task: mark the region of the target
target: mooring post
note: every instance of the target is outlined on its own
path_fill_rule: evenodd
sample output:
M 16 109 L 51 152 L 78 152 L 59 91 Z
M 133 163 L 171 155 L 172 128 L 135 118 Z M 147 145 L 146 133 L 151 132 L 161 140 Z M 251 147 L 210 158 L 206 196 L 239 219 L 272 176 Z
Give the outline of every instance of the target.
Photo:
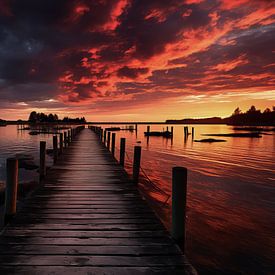
M 66 148 L 68 144 L 67 143 L 67 133 L 65 130 L 64 135 L 64 147 Z
M 192 127 L 192 139 L 194 139 L 194 127 Z
M 18 160 L 14 158 L 8 158 L 6 162 L 6 183 L 5 198 L 4 223 L 8 222 L 12 216 L 16 214 L 17 193 L 18 183 Z
M 111 133 L 112 132 L 108 131 L 107 138 L 107 149 L 110 150 L 110 145 Z
M 53 137 L 53 157 L 54 163 L 56 163 L 58 158 L 58 140 L 56 135 L 54 136 Z
M 125 154 L 126 140 L 125 138 L 121 138 L 120 141 L 120 165 L 124 166 L 125 160 Z
M 172 125 L 171 130 L 171 135 L 173 136 L 174 131 L 174 127 Z
M 103 142 L 103 137 L 104 131 L 101 127 L 101 140 L 99 141 Z
M 139 178 L 140 167 L 141 157 L 141 146 L 135 146 L 134 148 L 134 152 L 133 169 L 133 182 L 136 184 L 138 184 Z
M 104 134 L 103 141 L 105 147 L 106 145 L 106 132 L 107 132 L 105 128 L 104 130 Z
M 112 139 L 111 152 L 114 157 L 115 155 L 115 144 L 116 134 L 114 133 L 112 133 Z
M 59 144 L 60 150 L 60 154 L 64 153 L 63 152 L 63 133 L 60 133 L 59 138 L 60 136 Z
M 67 146 L 71 145 L 70 144 L 70 130 L 68 130 L 67 133 Z
M 187 169 L 183 167 L 173 167 L 172 172 L 172 236 L 175 240 L 181 247 L 185 254 L 185 234 L 186 230 L 185 226 L 186 222 L 186 207 L 187 185 Z
M 39 169 L 40 175 L 40 179 L 43 179 L 45 177 L 46 173 L 46 141 L 40 141 L 40 165 Z
M 150 126 L 148 124 L 147 129 L 147 133 L 150 133 Z

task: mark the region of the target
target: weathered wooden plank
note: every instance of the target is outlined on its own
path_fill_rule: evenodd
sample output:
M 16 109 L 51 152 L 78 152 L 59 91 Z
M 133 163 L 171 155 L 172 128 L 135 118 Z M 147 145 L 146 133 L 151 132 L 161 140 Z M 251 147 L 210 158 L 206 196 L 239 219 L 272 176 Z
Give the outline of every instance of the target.
M 167 245 L 163 247 L 162 245 L 147 245 L 145 244 L 141 246 L 85 246 L 77 245 L 79 246 L 61 245 L 63 246 L 49 244 L 45 245 L 34 245 L 26 244 L 28 245 L 16 244 L 10 244 L 8 245 L 2 245 L 0 249 L 0 255 L 92 255 L 126 255 L 138 256 L 153 255 L 181 255 L 181 251 L 177 247 L 173 245 Z
M 67 237 L 76 238 L 81 237 L 114 238 L 140 238 L 138 237 L 147 238 L 166 237 L 168 232 L 164 231 L 135 231 L 98 231 L 76 230 L 66 230 L 62 229 L 58 230 L 40 230 L 18 229 L 8 229 L 5 233 L 5 237 L 15 237 L 13 236 L 22 237 L 26 236 L 39 237 L 47 237 L 56 238 L 60 237 L 69 238 Z
M 12 237 L 6 236 L 2 236 L 0 239 L 0 245 L 9 244 L 29 244 L 44 245 L 48 244 L 57 245 L 84 245 L 88 246 L 97 245 L 124 245 L 122 246 L 129 245 L 127 246 L 136 245 L 144 245 L 142 244 L 153 245 L 159 244 L 166 245 L 171 245 L 175 243 L 171 239 L 167 237 L 145 238 L 104 238 L 81 237 L 77 238 L 61 238 L 39 237 L 31 237 L 23 236 L 25 237 L 13 236 Z
M 169 257 L 160 255 L 156 256 L 119 256 L 113 255 L 112 257 L 106 256 L 88 256 L 80 255 L 82 256 L 65 255 L 59 256 L 61 255 L 16 255 L 16 257 L 12 257 L 4 255 L 1 255 L 0 264 L 11 265 L 30 266 L 34 265 L 39 266 L 63 265 L 72 266 L 133 266 L 182 266 L 186 265 L 186 259 L 180 255 L 170 255 Z
M 123 275 L 130 275 L 158 274 L 165 275 L 169 274 L 178 275 L 184 275 L 193 274 L 191 265 L 187 264 L 183 266 L 179 266 L 171 267 L 173 266 L 165 267 L 115 267 L 111 266 L 103 267 L 92 267 L 88 266 L 84 267 L 68 266 L 15 266 L 2 266 L 3 274 L 7 274 L 40 275 L 49 275 L 47 274 L 56 275 L 64 274 L 69 275 L 83 274 L 98 275 L 112 275 L 116 274 Z

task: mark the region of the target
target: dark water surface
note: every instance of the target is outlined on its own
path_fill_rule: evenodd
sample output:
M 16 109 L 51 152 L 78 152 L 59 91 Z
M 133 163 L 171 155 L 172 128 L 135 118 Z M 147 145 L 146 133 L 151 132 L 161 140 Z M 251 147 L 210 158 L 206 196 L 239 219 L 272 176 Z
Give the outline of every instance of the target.
M 147 126 L 138 126 L 138 132 L 122 131 L 116 132 L 117 147 L 119 147 L 119 137 L 125 137 L 128 156 L 126 160 L 126 169 L 131 173 L 133 146 L 138 144 L 142 146 L 142 167 L 153 183 L 166 193 L 160 192 L 145 180 L 142 186 L 149 198 L 156 207 L 161 218 L 167 227 L 170 227 L 171 199 L 167 204 L 163 204 L 171 192 L 171 171 L 173 166 L 186 166 L 188 170 L 187 253 L 189 259 L 201 274 L 271 274 L 274 269 L 274 244 L 275 206 L 274 202 L 275 188 L 275 134 L 264 135 L 260 138 L 239 138 L 225 137 L 227 142 L 210 144 L 193 142 L 191 136 L 184 140 L 183 131 L 183 126 L 174 125 L 174 140 L 151 136 L 149 140 L 143 134 Z M 52 145 L 52 135 L 30 136 L 27 131 L 18 133 L 15 126 L 8 126 L 0 128 L 0 182 L 4 182 L 5 174 L 5 159 L 19 153 L 25 153 L 32 154 L 38 164 L 39 140 L 45 140 Z M 233 133 L 232 127 L 221 125 L 195 125 L 195 139 L 205 138 L 200 134 Z M 34 171 L 20 170 L 20 181 L 32 180 L 38 174 Z M 150 130 L 161 130 L 167 126 L 153 125 Z M 116 149 L 116 157 L 118 158 L 120 150 Z M 53 162 L 48 156 L 48 166 Z

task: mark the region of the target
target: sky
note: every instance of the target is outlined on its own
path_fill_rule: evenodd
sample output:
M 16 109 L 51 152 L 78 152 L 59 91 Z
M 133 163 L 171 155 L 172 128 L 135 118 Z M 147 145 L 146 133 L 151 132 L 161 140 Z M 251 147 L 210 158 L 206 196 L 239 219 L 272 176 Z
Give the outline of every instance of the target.
M 167 119 L 196 118 L 215 116 L 227 117 L 238 107 L 245 112 L 252 104 L 262 110 L 275 104 L 275 1 L 267 0 L 80 0 L 0 0 L 0 119 L 26 119 L 32 110 L 48 113 L 56 113 L 60 116 L 85 116 L 88 121 L 162 121 Z

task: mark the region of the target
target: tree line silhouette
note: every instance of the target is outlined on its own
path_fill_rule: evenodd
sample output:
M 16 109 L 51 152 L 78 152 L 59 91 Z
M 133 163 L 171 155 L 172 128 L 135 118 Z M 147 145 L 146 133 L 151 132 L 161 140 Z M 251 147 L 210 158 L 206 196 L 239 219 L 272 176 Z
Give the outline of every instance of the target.
M 272 111 L 270 108 L 266 108 L 262 113 L 261 110 L 257 110 L 253 104 L 247 112 L 242 112 L 239 107 L 235 109 L 233 113 L 230 117 L 224 118 L 219 117 L 215 117 L 196 119 L 192 119 L 170 120 L 166 120 L 166 122 L 171 124 L 175 123 L 188 124 L 224 124 L 240 126 L 275 126 L 275 106 L 273 106 Z
M 28 118 L 29 123 L 35 124 L 36 123 L 55 123 L 59 122 L 68 123 L 86 123 L 86 121 L 85 117 L 77 118 L 70 118 L 66 116 L 62 120 L 60 119 L 59 118 L 57 114 L 51 114 L 53 113 L 48 114 L 48 115 L 42 112 L 43 113 L 39 113 L 35 111 L 32 111 L 29 116 L 29 120 Z
M 273 106 L 272 111 L 270 108 L 266 108 L 262 113 L 261 110 L 257 110 L 255 106 L 253 105 L 252 105 L 249 110 L 243 113 L 240 109 L 239 107 L 234 110 L 233 114 L 229 117 L 224 119 L 227 124 L 234 125 L 261 125 L 265 126 L 270 125 L 274 126 L 275 124 L 275 106 Z

